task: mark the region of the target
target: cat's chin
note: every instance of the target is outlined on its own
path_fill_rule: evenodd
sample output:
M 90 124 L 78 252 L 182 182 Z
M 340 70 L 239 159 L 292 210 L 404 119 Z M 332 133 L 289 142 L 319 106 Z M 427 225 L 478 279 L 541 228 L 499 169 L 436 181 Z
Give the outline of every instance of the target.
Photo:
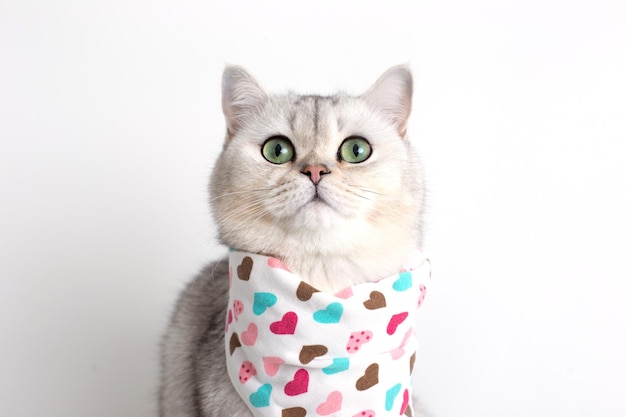
M 315 197 L 300 208 L 294 217 L 295 224 L 308 229 L 316 230 L 329 228 L 334 226 L 342 217 L 336 209 L 325 200 L 319 197 Z

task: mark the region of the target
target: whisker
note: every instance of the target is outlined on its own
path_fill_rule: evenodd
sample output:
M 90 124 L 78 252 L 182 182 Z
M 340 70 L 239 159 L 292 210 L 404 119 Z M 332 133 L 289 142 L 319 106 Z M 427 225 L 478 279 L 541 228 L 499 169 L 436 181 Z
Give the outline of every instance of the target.
M 217 219 L 219 227 L 220 226 L 224 225 L 228 222 L 237 221 L 251 217 L 252 215 L 256 215 L 265 210 L 259 202 L 254 202 L 240 208 L 240 210 L 233 211 L 229 213 L 224 216 Z
M 380 196 L 384 196 L 384 194 L 379 193 L 370 189 L 366 188 L 365 187 L 353 184 L 345 184 L 351 187 L 357 188 L 361 191 L 370 193 L 375 194 Z
M 258 188 L 260 189 L 243 190 L 226 193 L 221 194 L 210 199 L 209 202 L 213 202 L 215 200 L 229 196 L 234 195 L 242 194 L 246 194 L 267 191 L 272 189 L 270 188 Z
M 370 198 L 366 197 L 355 192 L 349 189 L 346 189 L 346 191 L 356 196 L 369 201 L 373 201 Z

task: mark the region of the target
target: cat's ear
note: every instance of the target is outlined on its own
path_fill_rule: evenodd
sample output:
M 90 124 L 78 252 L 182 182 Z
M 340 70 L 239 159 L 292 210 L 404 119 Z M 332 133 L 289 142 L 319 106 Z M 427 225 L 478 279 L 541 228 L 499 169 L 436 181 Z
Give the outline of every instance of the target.
M 409 67 L 404 65 L 400 65 L 391 68 L 381 75 L 380 77 L 368 91 L 361 96 L 368 104 L 388 117 L 395 126 L 400 136 L 405 137 L 408 119 L 410 114 L 413 86 L 412 76 Z
M 222 107 L 227 126 L 227 137 L 230 138 L 236 134 L 246 117 L 262 104 L 267 97 L 266 92 L 262 89 L 254 78 L 244 69 L 238 66 L 227 66 L 224 71 L 222 82 Z

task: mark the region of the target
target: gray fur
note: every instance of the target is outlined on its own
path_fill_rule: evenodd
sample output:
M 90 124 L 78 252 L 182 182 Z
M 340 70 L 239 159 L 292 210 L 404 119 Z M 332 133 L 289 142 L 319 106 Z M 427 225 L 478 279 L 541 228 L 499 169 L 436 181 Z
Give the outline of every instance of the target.
M 267 94 L 247 72 L 239 67 L 227 67 L 223 81 L 223 105 L 227 129 L 226 141 L 213 173 L 210 186 L 212 209 L 222 243 L 239 250 L 275 256 L 306 281 L 324 291 L 335 291 L 360 282 L 373 281 L 398 272 L 421 246 L 421 220 L 423 193 L 421 166 L 406 137 L 406 126 L 411 106 L 412 80 L 408 68 L 400 66 L 390 69 L 361 97 L 338 95 L 332 97 L 287 95 L 275 96 Z M 252 417 L 251 413 L 231 385 L 225 365 L 224 330 L 228 299 L 229 273 L 227 261 L 223 260 L 206 266 L 187 286 L 179 298 L 163 341 L 161 385 L 159 395 L 159 417 Z M 266 138 L 278 134 L 289 137 L 296 148 L 296 159 L 288 164 L 272 165 L 263 160 L 260 150 Z M 374 150 L 369 161 L 359 164 L 350 164 L 337 160 L 337 150 L 344 138 L 352 135 L 360 135 L 369 139 Z M 331 172 L 316 186 L 302 173 L 305 166 L 313 164 L 328 166 Z M 319 193 L 327 203 L 314 203 L 310 196 Z

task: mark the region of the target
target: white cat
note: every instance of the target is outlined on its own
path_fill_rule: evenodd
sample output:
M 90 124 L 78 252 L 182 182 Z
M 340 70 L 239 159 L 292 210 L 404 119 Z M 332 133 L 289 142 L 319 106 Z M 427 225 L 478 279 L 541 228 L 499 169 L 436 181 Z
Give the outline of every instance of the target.
M 226 140 L 213 172 L 210 185 L 212 212 L 218 227 L 221 242 L 235 250 L 274 257 L 305 282 L 324 292 L 333 293 L 360 283 L 374 282 L 408 269 L 421 249 L 421 219 L 424 193 L 421 166 L 406 136 L 408 118 L 411 110 L 412 78 L 408 67 L 398 66 L 386 71 L 367 92 L 357 98 L 341 94 L 330 96 L 270 95 L 241 67 L 227 67 L 223 79 L 223 106 L 227 127 Z M 253 414 L 234 389 L 225 367 L 224 329 L 228 308 L 229 274 L 228 259 L 207 266 L 189 285 L 180 297 L 164 340 L 162 380 L 160 394 L 160 417 L 220 416 L 249 417 Z

